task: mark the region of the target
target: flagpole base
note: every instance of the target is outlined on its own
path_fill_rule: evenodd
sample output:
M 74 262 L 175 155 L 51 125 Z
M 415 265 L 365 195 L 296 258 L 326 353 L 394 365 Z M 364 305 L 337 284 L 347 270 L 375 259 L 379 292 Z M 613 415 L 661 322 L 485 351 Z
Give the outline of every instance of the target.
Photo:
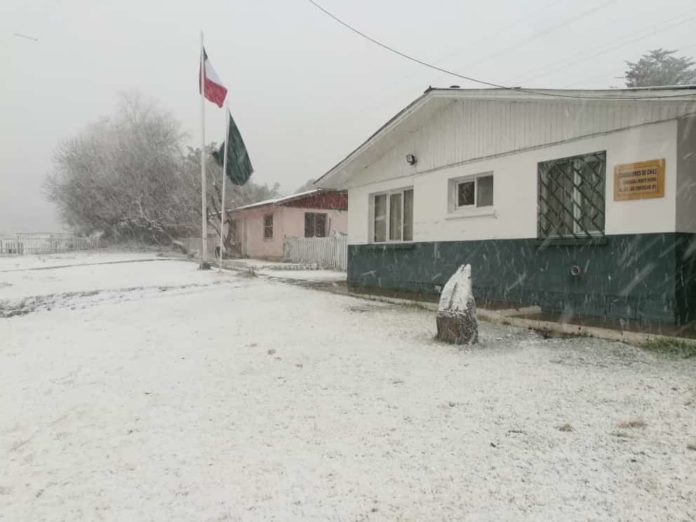
M 211 270 L 212 267 L 211 264 L 205 261 L 202 261 L 199 265 L 199 270 Z

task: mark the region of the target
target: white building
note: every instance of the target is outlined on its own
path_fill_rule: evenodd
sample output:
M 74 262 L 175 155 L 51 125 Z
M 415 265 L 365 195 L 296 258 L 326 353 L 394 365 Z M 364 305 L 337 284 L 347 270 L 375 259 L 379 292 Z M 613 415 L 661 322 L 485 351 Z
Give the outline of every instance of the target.
M 349 190 L 349 285 L 380 291 L 435 294 L 461 263 L 472 264 L 475 296 L 482 302 L 541 306 L 547 312 L 605 317 L 651 323 L 685 324 L 696 319 L 696 87 L 593 91 L 429 89 L 316 182 L 322 188 Z

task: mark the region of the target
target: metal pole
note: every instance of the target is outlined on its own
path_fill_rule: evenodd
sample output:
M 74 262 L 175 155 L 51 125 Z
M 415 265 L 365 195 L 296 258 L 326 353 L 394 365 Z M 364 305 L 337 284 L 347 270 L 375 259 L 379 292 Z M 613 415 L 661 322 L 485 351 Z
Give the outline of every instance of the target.
M 207 214 L 206 195 L 207 191 L 206 182 L 206 174 L 205 131 L 205 70 L 204 47 L 204 40 L 203 33 L 201 30 L 200 37 L 200 72 L 199 76 L 200 90 L 201 120 L 201 149 L 200 153 L 201 169 L 201 207 L 202 215 L 201 219 L 202 223 L 201 240 L 201 261 L 200 268 L 204 270 L 207 257 Z
M 225 219 L 225 198 L 228 157 L 229 139 L 230 114 L 227 101 L 225 103 L 225 126 L 226 124 L 223 158 L 222 188 L 221 207 L 220 235 L 219 256 L 219 270 L 222 270 L 223 248 L 223 238 Z

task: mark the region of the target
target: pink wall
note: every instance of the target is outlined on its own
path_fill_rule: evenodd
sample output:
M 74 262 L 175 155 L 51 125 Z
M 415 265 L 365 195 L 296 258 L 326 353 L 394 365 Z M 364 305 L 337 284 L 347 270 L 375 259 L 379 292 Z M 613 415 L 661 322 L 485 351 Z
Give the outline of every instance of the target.
M 309 212 L 323 213 L 327 214 L 327 236 L 336 233 L 347 233 L 347 211 L 339 210 L 313 209 L 278 206 L 269 206 L 233 212 L 237 230 L 237 236 L 241 244 L 241 252 L 244 257 L 279 260 L 283 257 L 283 240 L 288 237 L 304 237 L 304 213 Z M 272 213 L 274 217 L 273 239 L 264 239 L 264 216 Z

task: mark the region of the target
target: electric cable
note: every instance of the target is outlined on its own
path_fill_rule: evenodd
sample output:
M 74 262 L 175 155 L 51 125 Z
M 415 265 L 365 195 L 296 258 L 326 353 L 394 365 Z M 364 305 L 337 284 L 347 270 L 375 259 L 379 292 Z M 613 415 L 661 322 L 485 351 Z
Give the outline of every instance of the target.
M 692 93 L 672 95 L 650 96 L 616 96 L 612 97 L 588 96 L 583 96 L 516 87 L 507 86 L 461 74 L 430 63 L 403 52 L 380 41 L 363 32 L 344 21 L 323 7 L 314 0 L 306 0 L 311 4 L 341 25 L 358 35 L 376 45 L 407 60 L 436 71 L 461 79 L 482 85 L 499 89 L 551 97 L 585 100 L 647 100 L 677 98 L 696 96 L 696 91 Z

